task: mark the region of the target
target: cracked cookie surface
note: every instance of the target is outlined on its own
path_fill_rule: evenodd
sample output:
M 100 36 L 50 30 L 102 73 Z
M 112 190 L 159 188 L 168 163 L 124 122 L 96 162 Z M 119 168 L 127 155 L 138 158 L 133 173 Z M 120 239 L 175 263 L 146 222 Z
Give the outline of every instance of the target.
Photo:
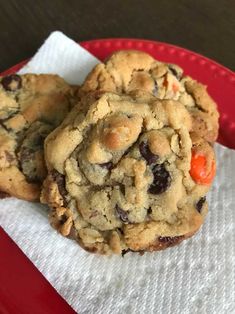
M 81 95 L 94 91 L 116 92 L 119 93 L 129 94 L 137 90 L 147 92 L 155 96 L 160 99 L 176 100 L 182 103 L 192 116 L 192 129 L 209 142 L 215 142 L 218 135 L 218 117 L 219 117 L 216 104 L 208 94 L 205 86 L 190 78 L 183 75 L 183 71 L 178 65 L 162 63 L 156 60 L 148 54 L 140 51 L 132 51 L 127 50 L 116 52 L 112 55 L 103 63 L 97 65 L 91 72 L 86 79 L 80 91 Z
M 71 111 L 61 125 L 48 136 L 45 142 L 45 157 L 48 169 L 48 175 L 43 185 L 41 201 L 51 207 L 50 219 L 52 226 L 65 236 L 75 239 L 85 250 L 102 254 L 123 254 L 129 251 L 141 252 L 159 250 L 175 245 L 194 234 L 201 226 L 207 211 L 206 192 L 210 189 L 212 166 L 215 162 L 213 149 L 204 139 L 193 133 L 191 116 L 182 104 L 174 100 L 160 100 L 150 95 L 141 97 L 119 95 L 112 93 L 86 95 Z M 196 162 L 192 165 L 192 154 Z M 199 184 L 198 180 L 201 173 L 202 177 Z
M 5 77 L 0 77 L 0 190 L 4 195 L 13 196 L 27 200 L 39 200 L 41 184 L 46 175 L 46 171 L 43 153 L 43 144 L 46 137 L 55 127 L 59 125 L 69 111 L 73 103 L 74 94 L 75 88 L 70 87 L 63 79 L 56 75 L 51 75 L 43 74 L 39 75 L 29 74 L 21 75 L 13 74 Z

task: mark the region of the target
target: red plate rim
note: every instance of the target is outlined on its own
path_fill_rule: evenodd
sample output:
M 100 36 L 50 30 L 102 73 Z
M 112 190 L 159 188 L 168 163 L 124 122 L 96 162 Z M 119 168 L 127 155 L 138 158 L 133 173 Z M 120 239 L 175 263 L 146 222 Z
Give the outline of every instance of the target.
M 158 41 L 142 39 L 130 38 L 99 38 L 101 39 L 97 39 L 86 41 L 76 42 L 79 44 L 88 50 L 89 50 L 90 45 L 94 45 L 97 43 L 103 44 L 104 43 L 115 41 L 116 43 L 119 42 L 124 43 L 128 42 L 143 43 L 143 42 L 150 45 L 163 45 L 173 49 L 177 49 L 184 52 L 188 54 L 192 54 L 198 57 L 199 58 L 206 60 L 217 67 L 220 68 L 230 74 L 233 80 L 235 81 L 235 73 L 230 69 L 215 61 L 214 60 L 204 56 L 199 53 L 194 52 L 188 49 L 181 47 L 180 46 Z M 8 73 L 12 73 L 17 71 L 27 63 L 30 59 L 31 58 L 24 60 L 0 73 L 0 75 L 7 75 Z
M 184 69 L 185 73 L 207 85 L 210 93 L 217 103 L 221 114 L 220 119 L 220 129 L 218 142 L 230 148 L 235 148 L 235 140 L 234 142 L 235 132 L 235 106 L 230 103 L 235 100 L 235 73 L 222 65 L 210 59 L 199 54 L 184 48 L 170 44 L 156 41 L 140 39 L 114 38 L 116 39 L 108 38 L 110 39 L 99 39 L 88 41 L 84 41 L 79 44 L 96 56 L 101 60 L 114 51 L 122 49 L 136 49 L 145 51 L 153 55 L 156 59 L 181 65 Z M 10 73 L 15 72 L 21 68 L 28 60 L 25 60 L 3 72 L 2 75 L 6 75 Z
M 49 314 L 56 313 L 75 313 L 61 297 L 37 269 L 4 231 L 0 226 L 0 235 L 3 244 L 3 248 L 0 252 L 0 259 L 1 263 L 0 278 L 1 283 L 0 292 L 0 299 L 3 299 L 0 303 L 0 312 L 7 313 L 24 313 L 28 312 L 35 313 L 45 313 Z M 223 97 L 212 88 L 210 92 L 213 97 L 221 102 L 219 106 L 221 113 L 220 126 L 221 124 L 220 137 L 220 142 L 229 147 L 235 147 L 235 104 L 227 105 L 225 101 L 235 99 L 235 73 L 229 69 L 210 59 L 192 51 L 170 44 L 150 40 L 118 38 L 111 39 L 99 39 L 88 41 L 84 41 L 80 43 L 83 47 L 102 60 L 110 53 L 115 50 L 126 49 L 137 49 L 146 51 L 155 56 L 157 54 L 160 60 L 166 58 L 168 60 L 179 60 L 179 64 L 184 62 L 184 58 L 188 58 L 187 60 L 189 67 L 186 66 L 186 72 L 192 68 L 197 79 L 203 73 L 203 81 L 207 80 L 206 71 L 211 71 L 213 84 L 218 83 L 216 87 L 221 85 L 227 91 Z M 6 75 L 17 71 L 29 60 L 25 60 L 5 71 L 0 75 Z M 205 72 L 200 72 L 203 68 Z

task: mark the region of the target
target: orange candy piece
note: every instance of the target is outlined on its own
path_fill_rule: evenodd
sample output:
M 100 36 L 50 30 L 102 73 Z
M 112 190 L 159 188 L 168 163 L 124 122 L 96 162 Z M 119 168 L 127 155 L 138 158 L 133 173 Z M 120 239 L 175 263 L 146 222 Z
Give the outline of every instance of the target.
M 179 86 L 177 84 L 173 83 L 172 88 L 175 94 L 176 93 L 179 91 Z
M 164 78 L 163 85 L 166 89 L 168 86 L 168 82 L 166 76 Z
M 204 185 L 208 185 L 212 182 L 215 175 L 216 169 L 215 161 L 214 160 L 212 161 L 211 170 L 208 172 L 206 171 L 206 167 L 207 161 L 205 156 L 203 155 L 197 154 L 194 152 L 192 152 L 191 165 L 190 174 L 194 181 L 197 183 Z
M 172 84 L 172 89 L 174 93 L 177 93 L 179 90 L 179 86 L 175 83 Z M 165 77 L 163 82 L 163 86 L 166 88 L 168 88 L 168 84 L 169 84 L 166 77 Z

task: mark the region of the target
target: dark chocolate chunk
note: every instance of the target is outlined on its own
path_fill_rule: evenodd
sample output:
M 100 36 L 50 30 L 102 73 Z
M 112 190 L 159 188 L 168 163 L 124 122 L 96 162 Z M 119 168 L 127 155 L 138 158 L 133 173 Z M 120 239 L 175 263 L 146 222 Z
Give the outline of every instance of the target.
M 86 251 L 90 253 L 94 253 L 98 252 L 98 251 L 97 247 L 93 246 L 90 247 L 84 246 L 83 247 Z M 81 245 L 82 243 L 78 241 Z
M 113 163 L 111 162 L 105 162 L 107 163 L 99 164 L 100 167 L 105 168 L 108 170 L 111 170 L 113 167 Z
M 64 214 L 61 216 L 60 217 L 60 224 L 62 225 L 67 221 L 68 217 Z
M 143 141 L 139 145 L 139 149 L 142 156 L 147 162 L 148 165 L 155 163 L 159 157 L 151 152 L 149 148 L 148 143 Z
M 172 245 L 176 244 L 181 241 L 184 237 L 185 236 L 181 236 L 169 237 L 170 236 L 163 237 L 159 236 L 161 237 L 158 237 L 158 241 L 165 244 Z
M 0 199 L 6 198 L 11 196 L 7 193 L 2 191 L 0 191 Z
M 149 209 L 148 207 L 147 214 L 151 215 L 149 214 L 152 214 L 152 211 L 151 206 Z
M 125 195 L 125 185 L 123 184 L 119 184 L 119 187 L 122 194 Z
M 181 79 L 182 75 L 182 73 L 177 71 L 174 67 L 173 65 L 169 65 L 169 69 L 174 76 L 178 79 Z
M 124 250 L 123 249 L 121 254 L 123 258 L 124 256 L 124 255 L 130 252 L 136 252 L 132 250 L 128 248 L 128 249 Z
M 171 183 L 171 177 L 169 173 L 166 169 L 163 163 L 162 165 L 156 165 L 152 170 L 154 178 L 153 182 L 150 186 L 148 190 L 149 193 L 154 194 L 160 194 L 166 191 L 169 187 Z
M 22 80 L 20 76 L 15 74 L 11 74 L 13 75 L 6 76 L 2 79 L 1 83 L 4 89 L 8 91 L 14 91 L 20 89 L 22 85 Z
M 124 233 L 122 229 L 120 228 L 118 228 L 119 232 L 123 235 Z
M 121 209 L 117 204 L 115 208 L 116 210 L 116 214 L 119 219 L 124 223 L 128 223 L 129 221 L 128 217 L 128 213 L 122 209 Z
M 197 202 L 195 206 L 198 212 L 201 213 L 201 210 L 206 200 L 206 196 L 203 197 L 202 196 L 198 202 Z
M 64 204 L 64 206 L 67 206 L 67 202 L 66 198 L 67 192 L 65 186 L 65 176 L 59 173 L 58 171 L 54 169 L 51 173 L 52 176 L 55 181 L 56 182 L 60 193 L 63 198 Z
M 38 173 L 37 165 L 34 154 L 36 153 L 30 148 L 23 146 L 25 147 L 21 147 L 21 149 L 18 155 L 19 156 L 20 166 L 21 171 L 23 172 L 26 178 L 27 182 L 32 183 L 37 183 L 41 181 L 43 179 L 40 177 L 41 173 Z
M 129 153 L 130 153 L 132 147 L 130 146 L 131 147 L 127 148 L 123 155 L 124 156 L 125 156 Z
M 142 255 L 140 256 L 144 255 L 145 252 L 143 250 L 137 251 L 131 250 L 133 249 L 127 248 L 129 249 L 124 250 L 123 249 L 121 254 L 123 258 L 124 256 L 124 255 L 130 252 L 139 253 L 139 255 Z
M 155 96 L 157 96 L 158 90 L 158 86 L 157 81 L 154 80 L 154 87 L 152 91 L 152 94 Z

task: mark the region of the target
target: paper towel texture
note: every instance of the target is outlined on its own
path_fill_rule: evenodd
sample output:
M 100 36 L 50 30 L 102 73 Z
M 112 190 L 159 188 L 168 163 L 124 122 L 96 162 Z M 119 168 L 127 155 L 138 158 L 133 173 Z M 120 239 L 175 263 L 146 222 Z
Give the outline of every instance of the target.
M 26 202 L 14 199 L 6 199 L 1 201 L 0 214 L 0 220 L 3 227 L 29 258 L 73 308 L 80 313 L 175 313 L 219 313 L 235 313 L 235 196 L 234 192 L 235 184 L 235 176 L 230 175 L 235 172 L 235 152 L 216 144 L 216 150 L 218 161 L 218 173 L 212 189 L 208 196 L 210 210 L 205 223 L 200 232 L 191 239 L 183 242 L 180 246 L 156 253 L 146 253 L 143 257 L 133 253 L 126 254 L 124 258 L 115 256 L 111 257 L 96 256 L 85 252 L 74 242 L 61 236 L 49 226 L 47 219 L 47 209 L 41 205 Z
M 14 199 L 0 200 L 0 224 L 55 288 L 75 310 L 82 314 L 89 313 L 162 313 L 166 314 L 207 313 L 219 314 L 235 313 L 235 180 L 235 152 L 216 144 L 216 150 L 218 161 L 218 171 L 216 179 L 211 191 L 208 196 L 209 206 L 209 213 L 204 225 L 199 233 L 179 246 L 161 252 L 147 253 L 143 256 L 131 253 L 126 254 L 124 258 L 115 256 L 107 257 L 92 255 L 82 250 L 76 243 L 61 236 L 49 226 L 47 218 L 47 208 L 40 205 Z M 39 73 L 48 71 L 59 74 L 72 83 L 81 83 L 87 73 L 98 61 L 61 33 L 56 32 L 50 36 L 44 45 L 24 70 Z M 60 51 L 59 42 L 64 44 Z M 81 69 L 78 76 L 77 68 Z
M 50 35 L 42 46 L 31 60 L 19 72 L 19 74 L 30 73 L 34 73 L 38 74 L 43 73 L 57 74 L 63 77 L 68 83 L 73 84 L 82 84 L 86 76 L 97 63 L 100 61 L 92 55 L 86 50 L 69 38 L 59 31 L 55 31 Z

